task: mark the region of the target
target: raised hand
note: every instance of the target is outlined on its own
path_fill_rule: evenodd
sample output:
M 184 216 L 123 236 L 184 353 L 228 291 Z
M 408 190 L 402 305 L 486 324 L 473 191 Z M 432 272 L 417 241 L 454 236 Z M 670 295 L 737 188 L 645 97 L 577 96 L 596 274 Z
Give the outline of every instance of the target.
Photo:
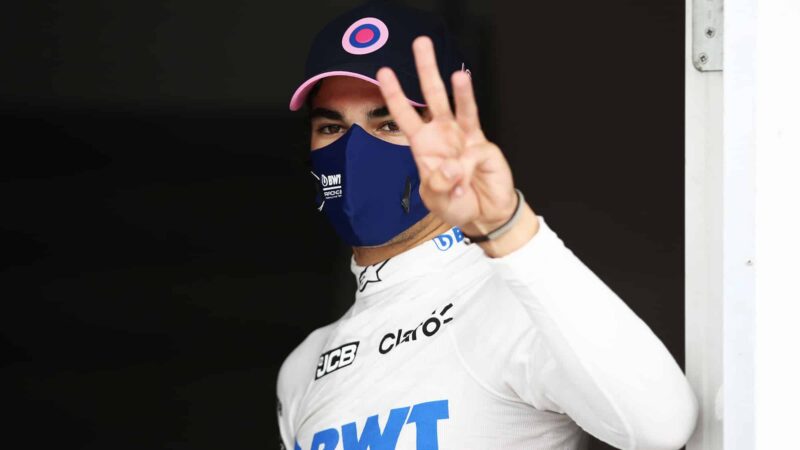
M 408 101 L 393 71 L 385 66 L 377 72 L 380 89 L 389 110 L 398 126 L 408 139 L 421 177 L 420 195 L 427 208 L 446 223 L 458 226 L 468 235 L 482 235 L 497 228 L 508 220 L 513 213 L 517 200 L 510 168 L 500 149 L 486 138 L 481 128 L 470 76 L 467 72 L 457 71 L 451 76 L 456 112 L 452 112 L 447 96 L 446 89 L 437 67 L 432 41 L 424 35 L 414 41 L 413 50 L 419 78 L 425 102 L 433 119 L 425 123 Z M 538 229 L 535 215 L 530 211 L 534 225 Z M 531 217 L 527 221 L 530 228 Z

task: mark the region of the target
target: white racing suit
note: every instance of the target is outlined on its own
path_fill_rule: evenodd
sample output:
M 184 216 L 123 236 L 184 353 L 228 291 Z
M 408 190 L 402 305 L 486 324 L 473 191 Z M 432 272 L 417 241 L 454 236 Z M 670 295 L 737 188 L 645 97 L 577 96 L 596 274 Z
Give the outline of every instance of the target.
M 539 215 L 540 229 L 530 242 L 507 256 L 489 259 L 478 245 L 466 245 L 458 228 L 385 261 L 365 267 L 350 263 L 358 284 L 354 305 L 337 321 L 314 331 L 283 362 L 277 383 L 278 419 L 283 445 L 290 450 L 579 449 L 588 442 L 583 430 L 617 447 L 628 449 L 679 449 L 689 437 L 697 418 L 697 402 L 682 372 L 662 343 L 616 294 L 572 253 Z

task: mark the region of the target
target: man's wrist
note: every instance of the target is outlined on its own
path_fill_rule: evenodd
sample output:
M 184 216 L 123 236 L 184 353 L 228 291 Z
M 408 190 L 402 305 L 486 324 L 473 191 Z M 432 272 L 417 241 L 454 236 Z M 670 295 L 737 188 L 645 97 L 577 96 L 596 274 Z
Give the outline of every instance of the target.
M 539 220 L 532 208 L 525 202 L 520 205 L 521 211 L 519 211 L 520 216 L 510 229 L 501 236 L 495 239 L 477 243 L 489 257 L 496 258 L 502 257 L 509 254 L 518 249 L 531 240 L 538 231 L 539 227 Z
M 495 220 L 494 222 L 484 223 L 477 221 L 462 229 L 468 244 L 484 242 L 490 240 L 495 240 L 507 233 L 520 218 L 522 209 L 521 207 L 524 202 L 524 197 L 521 191 L 515 188 L 514 192 L 513 211 L 509 214 L 499 214 L 504 220 Z M 479 230 L 478 234 L 470 230 Z
M 477 220 L 465 225 L 461 227 L 462 231 L 467 235 L 474 236 L 483 236 L 500 227 L 510 219 L 514 213 L 518 203 L 518 195 L 516 189 L 511 187 L 505 199 L 493 202 L 493 206 L 495 210 L 492 215 L 494 216 L 491 221 L 481 220 Z

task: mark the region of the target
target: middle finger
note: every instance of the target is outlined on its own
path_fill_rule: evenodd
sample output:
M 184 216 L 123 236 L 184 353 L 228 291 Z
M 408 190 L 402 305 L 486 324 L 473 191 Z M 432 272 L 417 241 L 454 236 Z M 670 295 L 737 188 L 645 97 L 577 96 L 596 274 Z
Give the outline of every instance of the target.
M 441 117 L 452 118 L 452 112 L 448 101 L 446 89 L 443 81 L 440 75 L 436 61 L 433 44 L 430 38 L 426 36 L 420 36 L 413 41 L 413 50 L 421 87 L 426 103 L 434 118 Z

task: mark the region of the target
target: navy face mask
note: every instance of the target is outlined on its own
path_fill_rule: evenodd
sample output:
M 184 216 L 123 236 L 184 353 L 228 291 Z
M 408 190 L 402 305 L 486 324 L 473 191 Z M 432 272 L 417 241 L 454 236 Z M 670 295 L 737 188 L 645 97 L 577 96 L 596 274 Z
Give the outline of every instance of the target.
M 319 186 L 317 199 L 319 210 L 325 213 L 339 236 L 350 246 L 377 246 L 385 243 L 424 217 L 428 212 L 419 195 L 419 176 L 410 147 L 389 143 L 371 135 L 354 123 L 348 131 L 331 144 L 311 152 L 312 175 L 317 179 Z

